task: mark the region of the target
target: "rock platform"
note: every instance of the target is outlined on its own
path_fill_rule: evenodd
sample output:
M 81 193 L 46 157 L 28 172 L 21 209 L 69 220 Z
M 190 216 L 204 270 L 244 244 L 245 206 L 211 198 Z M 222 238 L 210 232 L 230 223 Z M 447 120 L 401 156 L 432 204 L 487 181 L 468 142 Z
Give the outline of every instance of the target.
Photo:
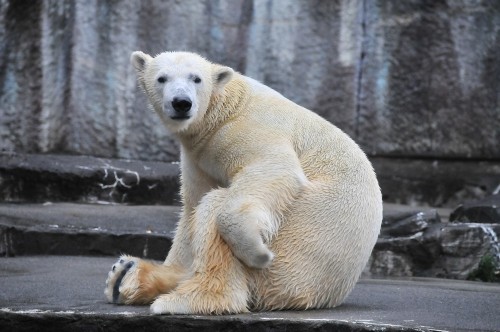
M 0 325 L 4 331 L 50 330 L 65 331 L 113 331 L 126 329 L 144 331 L 148 330 L 189 331 L 200 329 L 207 331 L 498 331 L 500 327 L 498 312 L 500 305 L 500 286 L 492 284 L 426 278 L 381 280 L 373 279 L 362 279 L 343 305 L 337 308 L 326 310 L 269 312 L 221 316 L 178 315 L 170 316 L 153 316 L 145 306 L 120 306 L 106 303 L 103 292 L 107 272 L 116 259 L 112 257 L 65 256 L 49 256 L 43 255 L 5 258 L 0 258 Z

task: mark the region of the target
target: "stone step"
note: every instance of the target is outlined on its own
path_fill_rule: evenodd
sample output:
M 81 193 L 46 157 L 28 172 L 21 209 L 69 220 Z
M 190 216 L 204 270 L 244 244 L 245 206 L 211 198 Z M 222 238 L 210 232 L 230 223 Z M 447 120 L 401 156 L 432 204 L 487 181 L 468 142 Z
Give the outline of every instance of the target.
M 179 203 L 178 195 L 179 189 L 179 163 L 172 163 L 115 159 L 100 158 L 85 156 L 26 154 L 0 153 L 0 201 L 11 202 L 42 202 L 119 203 L 155 205 L 153 204 L 174 205 Z
M 165 258 L 171 243 L 180 211 L 180 207 L 174 206 L 142 206 L 83 204 L 64 203 L 51 203 L 47 204 L 0 204 L 0 256 L 37 255 L 79 255 L 116 256 L 122 253 L 126 253 L 136 256 L 160 260 Z
M 111 204 L 85 204 L 63 203 L 27 204 L 1 203 L 0 208 L 0 256 L 55 255 L 116 256 L 125 253 L 135 256 L 159 260 L 164 260 L 171 245 L 180 210 L 179 206 L 150 206 Z M 437 277 L 459 279 L 465 279 L 471 275 L 485 256 L 492 255 L 498 264 L 500 257 L 500 248 L 497 235 L 500 231 L 500 225 L 494 224 L 451 223 L 441 221 L 450 213 L 447 209 L 433 210 L 424 210 L 402 205 L 384 204 L 384 220 L 381 233 L 364 273 L 365 277 L 410 276 Z
M 189 331 L 197 330 L 214 331 L 453 331 L 500 331 L 500 317 L 497 312 L 500 305 L 500 286 L 495 284 L 420 278 L 415 279 L 361 280 L 341 307 L 323 310 L 267 312 L 222 316 L 178 315 L 152 316 L 146 306 L 119 306 L 106 303 L 103 293 L 104 283 L 108 272 L 115 259 L 110 257 L 62 256 L 26 256 L 18 257 L 0 258 L 0 328 L 6 331 L 87 331 L 148 330 Z

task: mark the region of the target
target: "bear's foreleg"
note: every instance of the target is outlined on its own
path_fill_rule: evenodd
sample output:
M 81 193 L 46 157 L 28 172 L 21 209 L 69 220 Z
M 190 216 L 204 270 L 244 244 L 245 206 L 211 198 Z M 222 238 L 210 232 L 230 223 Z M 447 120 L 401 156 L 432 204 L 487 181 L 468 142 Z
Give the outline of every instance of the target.
M 244 263 L 249 267 L 258 268 L 264 268 L 269 266 L 274 256 L 263 241 L 262 230 L 262 225 L 267 225 L 272 223 L 270 213 L 266 211 L 263 205 L 247 196 L 243 198 L 228 200 L 217 217 L 217 224 L 219 233 L 228 244 L 235 255 Z
M 195 226 L 192 231 L 192 241 L 193 261 L 190 278 L 181 282 L 172 293 L 159 296 L 151 306 L 151 312 L 157 314 L 169 313 L 174 314 L 222 314 L 246 312 L 249 294 L 246 270 L 243 264 L 236 258 L 228 245 L 223 239 L 218 230 L 217 218 L 227 196 L 227 189 L 216 189 L 205 195 L 196 209 L 194 216 Z
M 265 268 L 269 266 L 275 255 L 268 249 L 268 245 L 276 235 L 287 211 L 308 183 L 307 179 L 301 167 L 299 160 L 291 147 L 277 144 L 271 147 L 267 146 L 257 147 L 261 156 L 255 160 L 244 160 L 235 164 L 245 164 L 233 176 L 227 189 L 227 198 L 217 217 L 218 231 L 237 257 L 250 268 Z

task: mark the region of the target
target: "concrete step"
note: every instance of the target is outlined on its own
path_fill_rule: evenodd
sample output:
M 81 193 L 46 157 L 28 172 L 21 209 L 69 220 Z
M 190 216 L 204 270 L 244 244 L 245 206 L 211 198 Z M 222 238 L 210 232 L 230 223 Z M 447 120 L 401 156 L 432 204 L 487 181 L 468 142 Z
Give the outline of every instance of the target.
M 500 331 L 500 317 L 497 312 L 500 305 L 500 286 L 486 283 L 429 279 L 361 280 L 342 306 L 334 309 L 322 310 L 269 312 L 222 316 L 202 316 L 196 315 L 178 316 L 152 316 L 145 306 L 119 306 L 106 303 L 103 293 L 104 284 L 108 271 L 116 258 L 74 256 L 27 256 L 10 258 L 0 258 L 0 328 L 5 331 L 25 331 L 29 330 L 46 331 L 81 331 L 150 330 L 191 331 L 201 329 L 208 331 L 439 331 Z
M 113 203 L 174 205 L 179 203 L 178 195 L 179 189 L 179 163 L 172 163 L 101 158 L 86 156 L 23 154 L 0 153 L 0 201 L 13 202 L 69 202 L 92 203 L 106 202 Z
M 122 253 L 153 259 L 164 259 L 170 247 L 181 207 L 173 206 L 141 206 L 84 204 L 64 203 L 48 204 L 0 204 L 0 256 L 37 255 L 71 255 L 116 256 Z

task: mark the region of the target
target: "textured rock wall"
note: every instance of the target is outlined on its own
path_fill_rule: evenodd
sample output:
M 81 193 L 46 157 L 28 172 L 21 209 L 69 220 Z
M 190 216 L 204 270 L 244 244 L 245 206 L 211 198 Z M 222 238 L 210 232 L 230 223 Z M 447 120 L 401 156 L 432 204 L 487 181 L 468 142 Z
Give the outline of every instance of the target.
M 169 161 L 178 159 L 178 147 L 146 105 L 146 99 L 136 86 L 135 76 L 129 63 L 129 54 L 136 49 L 154 54 L 166 50 L 191 50 L 228 65 L 271 86 L 293 100 L 317 112 L 349 133 L 370 155 L 383 155 L 493 159 L 500 159 L 500 92 L 500 2 L 494 0 L 464 1 L 388 1 L 228 0 L 184 1 L 136 0 L 124 1 L 72 0 L 0 0 L 0 150 L 17 152 L 85 154 L 97 156 Z
M 367 1 L 364 45 L 365 59 L 363 63 L 360 98 L 361 103 L 359 116 L 365 120 L 360 121 L 358 140 L 368 152 L 400 155 L 496 158 L 500 157 L 500 84 L 500 1 L 432 1 Z

